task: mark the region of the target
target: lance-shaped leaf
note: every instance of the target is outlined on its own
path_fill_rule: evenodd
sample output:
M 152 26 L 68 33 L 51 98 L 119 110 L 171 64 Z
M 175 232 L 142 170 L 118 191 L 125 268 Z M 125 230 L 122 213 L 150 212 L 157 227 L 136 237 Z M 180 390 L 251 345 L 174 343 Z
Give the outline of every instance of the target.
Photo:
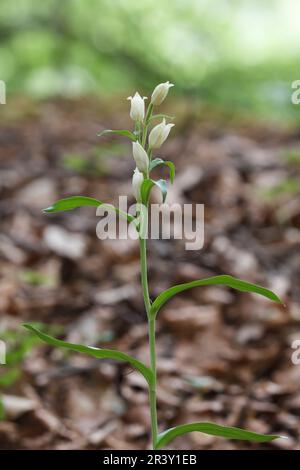
M 155 449 L 160 449 L 170 443 L 174 438 L 187 433 L 196 431 L 215 436 L 223 437 L 228 439 L 243 440 L 262 443 L 265 442 L 269 442 L 283 436 L 275 435 L 269 435 L 261 434 L 234 427 L 229 427 L 208 422 L 197 423 L 193 423 L 180 425 L 169 429 L 159 434 L 155 445 Z
M 147 205 L 149 200 L 151 189 L 155 186 L 157 186 L 160 190 L 162 194 L 163 201 L 164 203 L 167 195 L 167 184 L 165 180 L 161 179 L 157 181 L 148 178 L 143 181 L 143 182 L 141 186 L 140 193 L 141 193 L 142 201 L 144 205 Z
M 150 168 L 149 166 L 150 171 L 154 169 L 156 167 L 160 165 L 164 165 L 168 167 L 169 168 L 170 176 L 170 180 L 172 184 L 174 182 L 175 174 L 175 166 L 173 162 L 171 161 L 166 161 L 158 157 L 152 160 L 151 159 Z
M 103 130 L 101 133 L 97 134 L 100 137 L 107 134 L 111 134 L 116 135 L 123 136 L 128 138 L 132 141 L 136 141 L 137 139 L 137 135 L 128 130 L 116 130 L 106 129 L 108 130 Z
M 90 197 L 80 196 L 74 196 L 62 199 L 57 201 L 52 205 L 43 210 L 44 212 L 49 213 L 54 213 L 64 211 L 73 210 L 73 209 L 85 206 L 93 206 L 97 207 L 102 206 L 108 210 L 112 210 L 121 216 L 125 218 L 130 222 L 134 220 L 134 217 L 127 213 L 111 205 Z
M 221 275 L 194 281 L 174 286 L 166 290 L 160 294 L 155 300 L 152 305 L 151 311 L 154 316 L 164 304 L 171 298 L 175 295 L 184 291 L 195 287 L 211 285 L 224 285 L 243 292 L 249 292 L 256 293 L 276 302 L 282 303 L 279 297 L 270 290 L 255 284 L 250 283 L 246 281 L 238 279 L 229 275 Z
M 82 345 L 70 343 L 57 339 L 51 336 L 44 333 L 31 324 L 22 324 L 25 328 L 35 333 L 41 340 L 50 345 L 63 348 L 77 352 L 84 353 L 96 358 L 103 359 L 113 359 L 118 361 L 127 362 L 141 373 L 144 377 L 150 386 L 153 382 L 153 375 L 151 370 L 144 364 L 138 360 L 131 356 L 125 353 L 114 350 L 106 349 L 101 349 L 89 346 Z

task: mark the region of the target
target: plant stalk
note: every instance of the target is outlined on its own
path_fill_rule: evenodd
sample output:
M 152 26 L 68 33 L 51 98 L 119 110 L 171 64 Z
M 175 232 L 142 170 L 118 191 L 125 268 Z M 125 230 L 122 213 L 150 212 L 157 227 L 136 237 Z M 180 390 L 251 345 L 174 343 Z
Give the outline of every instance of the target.
M 148 319 L 149 342 L 150 354 L 150 366 L 153 373 L 153 382 L 151 386 L 149 391 L 150 403 L 151 427 L 152 433 L 152 444 L 154 449 L 157 441 L 158 432 L 157 411 L 157 406 L 156 385 L 157 381 L 156 374 L 157 376 L 156 369 L 156 350 L 155 327 L 155 317 Z
M 154 449 L 157 439 L 158 434 L 157 411 L 156 384 L 157 381 L 156 376 L 156 350 L 155 327 L 155 316 L 151 315 L 151 304 L 149 295 L 147 265 L 147 260 L 146 239 L 140 237 L 140 250 L 141 272 L 142 287 L 145 306 L 148 319 L 148 333 L 149 339 L 150 361 L 150 367 L 153 374 L 153 380 L 149 388 L 150 411 L 151 419 L 151 424 L 152 444 Z
M 148 127 L 150 118 L 151 118 L 152 113 L 153 109 L 153 105 L 150 103 L 148 107 L 145 119 L 145 122 L 142 135 L 142 144 L 144 148 L 145 148 L 147 136 Z
M 140 252 L 141 274 L 141 278 L 143 294 L 144 301 L 147 314 L 149 321 L 150 315 L 151 305 L 150 301 L 148 283 L 147 262 L 146 244 L 146 240 L 147 239 L 139 237 L 140 245 Z

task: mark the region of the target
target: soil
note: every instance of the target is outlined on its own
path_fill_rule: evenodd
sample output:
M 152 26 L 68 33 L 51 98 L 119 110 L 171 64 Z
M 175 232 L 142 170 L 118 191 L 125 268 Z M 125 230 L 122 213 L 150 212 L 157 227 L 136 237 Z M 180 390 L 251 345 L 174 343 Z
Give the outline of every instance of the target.
M 160 155 L 175 162 L 177 171 L 174 186 L 169 188 L 168 202 L 205 204 L 205 245 L 200 251 L 186 251 L 184 240 L 150 240 L 148 244 L 150 287 L 152 299 L 170 285 L 225 273 L 272 288 L 284 301 L 285 305 L 278 305 L 264 298 L 218 286 L 196 288 L 177 296 L 159 312 L 157 328 L 158 377 L 158 417 L 161 430 L 186 422 L 209 421 L 266 433 L 277 433 L 288 437 L 266 445 L 233 441 L 195 433 L 176 438 L 169 449 L 297 449 L 300 443 L 300 366 L 292 363 L 293 342 L 300 339 L 300 203 L 300 130 L 249 121 L 227 121 L 211 116 L 204 119 L 184 111 L 176 120 L 176 126 Z M 133 166 L 130 144 L 120 138 L 96 137 L 103 128 L 124 128 L 131 125 L 123 110 L 116 118 L 107 104 L 89 99 L 71 102 L 56 100 L 34 103 L 19 99 L 0 120 L 1 229 L 0 242 L 1 330 L 17 332 L 19 345 L 28 338 L 21 325 L 25 321 L 41 323 L 46 330 L 68 341 L 121 350 L 148 362 L 147 327 L 139 281 L 139 253 L 137 241 L 128 240 L 99 240 L 96 235 L 97 216 L 93 207 L 46 216 L 41 210 L 62 197 L 79 194 L 118 204 L 118 195 L 130 195 Z M 29 347 L 25 358 L 17 365 L 19 377 L 1 390 L 6 415 L 0 423 L 0 449 L 144 449 L 150 446 L 150 425 L 147 390 L 143 378 L 125 365 L 58 350 L 36 341 Z M 1 366 L 1 377 L 12 365 Z M 166 175 L 166 170 L 157 168 L 157 176 Z M 153 201 L 158 203 L 159 195 L 155 193 Z

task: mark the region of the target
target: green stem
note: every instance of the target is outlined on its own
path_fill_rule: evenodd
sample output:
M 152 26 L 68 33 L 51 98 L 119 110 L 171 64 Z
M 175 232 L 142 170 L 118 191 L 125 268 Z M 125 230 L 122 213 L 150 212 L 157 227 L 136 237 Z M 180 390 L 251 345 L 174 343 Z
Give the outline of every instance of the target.
M 140 237 L 140 249 L 141 271 L 141 275 L 143 294 L 145 306 L 148 318 L 148 333 L 149 339 L 150 361 L 150 365 L 153 375 L 153 380 L 150 386 L 149 392 L 151 423 L 152 444 L 154 449 L 157 439 L 158 432 L 157 413 L 156 386 L 156 356 L 155 333 L 155 317 L 151 315 L 151 304 L 149 294 L 148 282 L 147 263 L 146 239 Z
M 138 136 L 138 140 L 141 144 L 142 142 L 142 138 L 143 126 L 141 122 L 136 122 L 135 125 L 135 132 L 136 132 Z
M 147 136 L 149 121 L 151 117 L 153 109 L 153 105 L 150 103 L 148 107 L 145 119 L 145 122 L 143 131 L 142 142 L 142 146 L 145 148 Z
M 149 320 L 150 316 L 151 305 L 150 301 L 148 283 L 147 263 L 146 244 L 146 239 L 144 238 L 140 238 L 140 252 L 141 274 L 141 278 L 143 294 L 145 306 L 148 318 Z
M 155 329 L 155 316 L 151 315 L 151 303 L 149 293 L 147 263 L 147 254 L 146 239 L 140 236 L 140 251 L 141 273 L 141 278 L 144 301 L 148 319 L 148 333 L 149 339 L 150 361 L 150 366 L 153 376 L 153 380 L 150 386 L 149 391 L 150 410 L 151 422 L 152 445 L 155 449 L 158 433 L 157 410 L 156 385 L 157 380 L 156 377 L 156 362 Z M 142 137 L 142 146 L 145 147 L 147 137 L 149 121 L 152 114 L 153 106 L 151 103 L 148 107 L 143 128 Z M 149 176 L 147 173 L 147 179 Z
M 155 317 L 149 318 L 148 324 L 150 356 L 150 366 L 153 373 L 153 382 L 150 387 L 149 393 L 150 399 L 150 409 L 151 421 L 152 439 L 153 449 L 157 441 L 158 432 L 157 409 L 157 394 L 156 389 L 157 385 L 156 368 L 156 351 L 155 328 Z

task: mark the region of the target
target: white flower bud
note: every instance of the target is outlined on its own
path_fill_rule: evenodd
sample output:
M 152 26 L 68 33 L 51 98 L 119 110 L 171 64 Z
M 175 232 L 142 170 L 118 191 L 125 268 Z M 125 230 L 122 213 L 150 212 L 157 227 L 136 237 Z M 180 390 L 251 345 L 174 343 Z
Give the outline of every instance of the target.
M 140 192 L 141 186 L 143 182 L 144 178 L 143 173 L 141 173 L 137 167 L 134 171 L 134 173 L 132 179 L 132 184 L 133 194 L 137 202 L 140 202 L 141 200 L 141 196 Z
M 139 142 L 133 142 L 132 144 L 133 156 L 137 166 L 138 170 L 145 174 L 149 173 L 148 172 L 149 164 L 149 158 L 145 150 Z
M 171 129 L 171 128 L 175 125 L 170 123 L 166 125 L 166 122 L 164 118 L 163 121 L 152 129 L 149 135 L 149 144 L 150 148 L 155 149 L 161 147 L 161 146 L 167 138 L 169 134 Z
M 159 105 L 163 102 L 167 95 L 170 87 L 174 86 L 174 84 L 173 84 L 168 81 L 167 82 L 157 85 L 154 90 L 151 97 L 151 103 L 154 105 Z
M 145 104 L 144 100 L 148 98 L 144 97 L 142 98 L 138 92 L 137 91 L 133 97 L 129 96 L 131 97 L 126 98 L 131 101 L 131 105 L 130 114 L 131 119 L 135 121 L 143 121 L 145 114 Z

